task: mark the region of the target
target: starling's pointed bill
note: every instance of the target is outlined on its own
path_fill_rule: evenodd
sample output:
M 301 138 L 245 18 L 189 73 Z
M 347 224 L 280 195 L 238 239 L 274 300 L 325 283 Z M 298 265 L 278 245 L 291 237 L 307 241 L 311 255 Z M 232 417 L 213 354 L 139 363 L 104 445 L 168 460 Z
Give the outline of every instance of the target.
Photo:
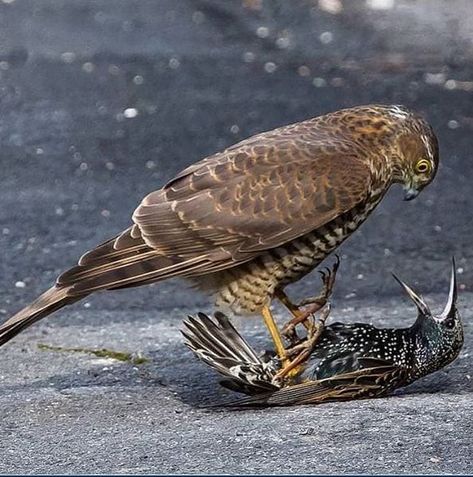
M 457 292 L 457 288 L 456 271 L 455 260 L 452 256 L 452 265 L 450 282 L 450 286 L 448 298 L 446 305 L 440 317 L 441 320 L 444 320 L 448 318 L 453 316 L 456 310 Z
M 430 309 L 422 297 L 413 290 L 405 283 L 401 280 L 393 273 L 394 279 L 401 285 L 408 295 L 415 303 L 419 311 L 422 315 L 427 316 L 431 315 Z

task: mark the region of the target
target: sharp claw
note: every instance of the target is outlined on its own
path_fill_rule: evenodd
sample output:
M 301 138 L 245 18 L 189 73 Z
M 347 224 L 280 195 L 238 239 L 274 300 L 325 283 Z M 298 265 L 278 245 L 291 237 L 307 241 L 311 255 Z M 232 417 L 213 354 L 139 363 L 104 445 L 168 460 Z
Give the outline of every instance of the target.
M 284 326 L 282 330 L 281 329 L 281 334 L 286 338 L 291 341 L 298 340 L 299 338 L 296 333 L 295 326 L 291 324 Z

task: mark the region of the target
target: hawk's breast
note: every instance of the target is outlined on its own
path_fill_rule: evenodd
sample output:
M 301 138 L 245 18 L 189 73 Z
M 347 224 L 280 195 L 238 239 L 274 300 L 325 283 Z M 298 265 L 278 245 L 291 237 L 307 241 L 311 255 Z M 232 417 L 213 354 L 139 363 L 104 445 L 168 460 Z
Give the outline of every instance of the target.
M 382 193 L 378 193 L 365 203 L 338 217 L 324 226 L 308 233 L 282 246 L 269 250 L 247 263 L 206 276 L 203 283 L 201 276 L 197 285 L 215 294 L 217 307 L 225 311 L 229 310 L 238 314 L 251 314 L 258 313 L 262 307 L 269 303 L 276 289 L 297 281 L 310 272 L 361 225 L 382 198 Z

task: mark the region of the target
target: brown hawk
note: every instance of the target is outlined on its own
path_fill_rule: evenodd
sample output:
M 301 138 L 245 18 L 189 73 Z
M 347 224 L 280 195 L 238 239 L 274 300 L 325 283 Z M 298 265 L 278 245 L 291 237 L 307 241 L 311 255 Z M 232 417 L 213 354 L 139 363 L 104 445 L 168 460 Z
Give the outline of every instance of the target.
M 134 213 L 132 226 L 114 238 L 83 255 L 76 266 L 59 276 L 56 285 L 0 326 L 0 344 L 5 343 L 22 330 L 47 315 L 96 291 L 135 287 L 173 277 L 191 278 L 199 287 L 215 295 L 217 306 L 243 314 L 262 313 L 280 355 L 285 356 L 282 341 L 268 308 L 274 295 L 291 306 L 283 292 L 285 286 L 301 278 L 312 270 L 365 220 L 393 183 L 403 184 L 407 200 L 414 198 L 435 176 L 439 160 L 437 139 L 431 127 L 418 115 L 401 106 L 368 105 L 342 110 L 256 135 L 188 167 L 160 189 L 147 195 Z

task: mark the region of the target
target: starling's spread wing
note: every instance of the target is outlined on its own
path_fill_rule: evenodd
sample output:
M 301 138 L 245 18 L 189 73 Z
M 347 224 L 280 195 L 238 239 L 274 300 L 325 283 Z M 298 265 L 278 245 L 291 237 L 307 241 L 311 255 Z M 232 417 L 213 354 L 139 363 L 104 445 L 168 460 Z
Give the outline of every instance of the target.
M 217 312 L 215 316 L 216 322 L 203 313 L 199 313 L 196 317 L 189 316 L 184 325 L 186 329 L 181 331 L 186 339 L 186 344 L 194 353 L 201 360 L 226 378 L 222 384 L 230 389 L 252 395 L 264 393 L 278 389 L 278 386 L 272 384 L 272 379 L 276 371 L 271 362 L 263 362 L 256 354 L 249 344 L 244 340 L 225 315 Z
M 351 153 L 349 146 L 341 140 L 327 138 L 324 131 L 317 132 L 305 122 L 256 136 L 190 167 L 161 189 L 148 195 L 133 214 L 135 225 L 119 236 L 83 256 L 78 265 L 60 276 L 57 285 L 70 287 L 69 295 L 86 294 L 96 290 L 134 286 L 175 276 L 195 276 L 231 267 L 252 259 L 264 250 L 273 248 L 320 227 L 366 200 L 372 185 L 370 169 L 359 154 Z
M 260 406 L 285 406 L 307 404 L 319 404 L 325 402 L 350 400 L 377 397 L 384 395 L 406 382 L 408 372 L 403 368 L 388 362 L 368 357 L 363 364 L 367 366 L 355 371 L 316 381 L 310 381 L 300 384 L 283 388 L 273 393 L 245 398 L 228 404 L 228 406 L 235 407 Z M 359 361 L 363 362 L 364 358 Z

